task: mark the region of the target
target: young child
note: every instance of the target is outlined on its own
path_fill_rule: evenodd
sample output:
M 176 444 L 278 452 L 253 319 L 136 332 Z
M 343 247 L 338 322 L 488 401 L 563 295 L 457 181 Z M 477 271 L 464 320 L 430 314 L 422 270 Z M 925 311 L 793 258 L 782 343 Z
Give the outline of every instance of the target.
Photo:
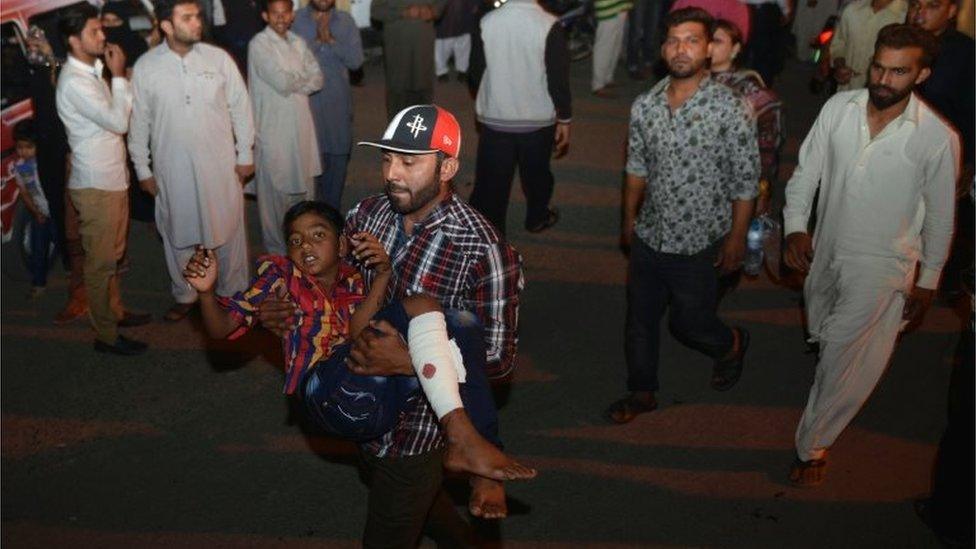
M 486 356 L 483 340 L 458 326 L 448 327 L 438 302 L 425 295 L 411 296 L 380 309 L 391 277 L 390 259 L 379 241 L 367 232 L 350 236 L 358 260 L 377 274 L 367 294 L 359 271 L 344 260 L 350 244 L 342 234 L 342 218 L 336 210 L 322 202 L 302 201 L 289 209 L 283 221 L 288 257 L 268 256 L 261 258 L 256 277 L 250 288 L 230 298 L 216 298 L 212 292 L 217 276 L 217 264 L 213 251 L 199 248 L 183 270 L 185 279 L 198 293 L 205 327 L 212 337 L 235 339 L 255 324 L 258 305 L 267 297 L 287 292 L 301 309 L 297 326 L 283 341 L 287 365 L 284 393 L 293 394 L 297 390 L 313 420 L 332 434 L 359 441 L 376 438 L 393 428 L 408 400 L 422 388 L 444 429 L 448 443 L 444 466 L 451 470 L 470 473 L 497 480 L 515 480 L 535 477 L 535 471 L 512 460 L 498 449 L 496 413 L 483 367 Z M 346 364 L 352 340 L 375 318 L 389 321 L 406 338 L 416 376 L 367 376 L 354 374 Z M 449 331 L 454 332 L 454 341 L 449 341 Z
M 29 297 L 35 299 L 41 296 L 45 290 L 49 265 L 50 246 L 55 240 L 55 224 L 50 218 L 48 202 L 44 194 L 38 174 L 36 155 L 36 137 L 32 120 L 23 120 L 14 126 L 13 133 L 17 158 L 13 164 L 14 177 L 21 192 L 20 196 L 32 218 L 29 228 L 30 244 L 29 268 L 32 286 Z

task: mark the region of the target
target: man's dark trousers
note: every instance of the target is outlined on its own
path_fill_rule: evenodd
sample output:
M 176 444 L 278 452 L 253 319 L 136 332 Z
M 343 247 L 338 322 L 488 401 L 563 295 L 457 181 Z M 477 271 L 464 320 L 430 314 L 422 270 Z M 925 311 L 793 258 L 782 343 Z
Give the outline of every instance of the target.
M 475 545 L 476 536 L 470 525 L 461 518 L 442 486 L 443 476 L 443 448 L 419 455 L 397 458 L 380 458 L 363 453 L 369 487 L 367 520 L 363 538 L 363 546 L 367 548 L 416 548 L 421 535 L 426 532 L 440 547 L 466 547 Z
M 364 547 L 414 548 L 423 532 L 442 547 L 474 547 L 477 538 L 470 524 L 463 520 L 443 488 L 443 450 L 439 449 L 419 455 L 395 458 L 382 458 L 362 453 L 369 486 L 367 519 L 363 539 Z M 460 388 L 463 402 L 473 424 L 486 439 L 499 447 L 497 413 L 484 368 L 486 353 L 483 330 L 475 315 L 469 312 L 450 309 L 444 312 L 449 335 L 461 350 L 468 379 Z M 401 304 L 395 301 L 379 312 L 374 318 L 389 321 L 406 337 L 409 320 Z
M 479 139 L 476 166 L 476 179 L 469 203 L 488 218 L 502 234 L 506 233 L 506 216 L 516 165 L 527 204 L 525 227 L 534 227 L 544 224 L 549 216 L 549 206 L 554 187 L 554 178 L 549 165 L 555 137 L 555 124 L 527 133 L 500 132 L 482 125 Z
M 718 245 L 714 245 L 692 256 L 657 252 L 651 249 L 634 234 L 630 257 L 627 287 L 628 308 L 625 335 L 625 351 L 628 369 L 627 387 L 632 391 L 657 391 L 661 320 L 669 304 L 671 308 L 670 320 L 671 328 L 680 341 L 716 359 L 723 357 L 734 347 L 734 334 L 717 316 L 715 309 L 718 283 L 714 262 Z
M 940 442 L 933 471 L 933 486 L 931 503 L 934 521 L 931 525 L 938 534 L 972 546 L 974 538 L 974 528 L 972 519 L 974 512 L 973 496 L 974 476 L 973 465 L 976 454 L 976 442 L 974 434 L 974 335 L 971 328 L 962 331 L 961 338 L 953 364 L 948 391 L 948 419 L 946 428 Z
M 661 25 L 664 14 L 664 4 L 670 5 L 670 1 L 666 2 L 659 0 L 637 0 L 628 16 L 628 23 L 626 43 L 626 62 L 628 70 L 634 72 L 639 71 L 644 67 L 650 68 L 657 62 L 660 56 L 661 36 Z

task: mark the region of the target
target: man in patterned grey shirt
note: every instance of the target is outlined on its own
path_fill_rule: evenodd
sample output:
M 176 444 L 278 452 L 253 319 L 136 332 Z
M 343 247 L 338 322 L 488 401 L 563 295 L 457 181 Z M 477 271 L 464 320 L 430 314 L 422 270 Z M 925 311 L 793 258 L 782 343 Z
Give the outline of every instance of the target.
M 607 416 L 615 423 L 627 423 L 640 413 L 657 409 L 654 393 L 658 388 L 660 322 L 670 302 L 672 327 L 678 338 L 715 359 L 711 384 L 715 390 L 729 390 L 739 379 L 749 334 L 742 328 L 729 329 L 716 315 L 718 275 L 739 270 L 745 253 L 745 238 L 758 190 L 760 167 L 755 128 L 745 103 L 729 88 L 711 79 L 708 70 L 712 16 L 698 8 L 686 8 L 669 13 L 662 53 L 670 75 L 634 101 L 631 113 L 623 206 L 621 244 L 630 257 L 627 294 L 628 308 L 625 339 L 629 394 L 611 405 Z

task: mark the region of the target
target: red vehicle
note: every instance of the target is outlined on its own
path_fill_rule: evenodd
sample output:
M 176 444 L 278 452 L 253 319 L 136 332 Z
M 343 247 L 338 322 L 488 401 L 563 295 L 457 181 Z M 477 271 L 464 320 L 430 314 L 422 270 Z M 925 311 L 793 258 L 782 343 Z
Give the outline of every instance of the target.
M 15 155 L 12 134 L 14 125 L 32 116 L 33 106 L 29 95 L 26 38 L 31 26 L 37 26 L 43 30 L 58 57 L 64 57 L 63 45 L 57 31 L 57 22 L 61 12 L 75 5 L 86 3 L 86 0 L 4 0 L 0 6 L 0 23 L 2 63 L 0 85 L 0 166 L 0 230 L 3 242 L 11 241 L 18 202 L 18 190 L 12 175 L 12 164 Z M 151 4 L 146 0 L 108 0 L 128 3 L 134 15 L 129 18 L 130 27 L 147 35 L 152 29 Z M 90 4 L 103 5 L 103 1 L 92 0 Z

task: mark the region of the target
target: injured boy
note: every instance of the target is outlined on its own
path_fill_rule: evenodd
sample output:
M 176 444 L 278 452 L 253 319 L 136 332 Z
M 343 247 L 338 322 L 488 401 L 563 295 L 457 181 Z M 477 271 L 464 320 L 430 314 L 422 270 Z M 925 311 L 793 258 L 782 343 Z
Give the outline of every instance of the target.
M 436 299 L 419 294 L 382 306 L 391 276 L 390 259 L 377 238 L 367 233 L 342 236 L 342 218 L 336 210 L 322 202 L 302 201 L 289 208 L 283 221 L 288 256 L 263 256 L 259 261 L 257 275 L 249 288 L 228 298 L 216 296 L 213 291 L 217 278 L 217 262 L 213 251 L 199 247 L 182 274 L 198 293 L 204 325 L 210 337 L 236 339 L 256 323 L 259 303 L 271 296 L 288 294 L 300 310 L 297 327 L 284 337 L 283 345 L 287 367 L 284 393 L 298 394 L 313 422 L 330 434 L 360 442 L 377 438 L 392 429 L 409 401 L 424 393 L 445 432 L 447 442 L 446 469 L 503 481 L 534 478 L 536 472 L 503 454 L 497 432 L 497 414 L 483 367 L 486 357 L 480 326 L 469 320 L 454 321 L 454 315 L 445 315 Z M 416 376 L 366 376 L 353 373 L 346 364 L 352 342 L 362 330 L 371 330 L 370 321 L 383 319 L 397 328 L 408 345 Z M 367 293 L 361 273 L 345 260 L 351 241 L 363 266 L 376 271 L 372 286 Z

